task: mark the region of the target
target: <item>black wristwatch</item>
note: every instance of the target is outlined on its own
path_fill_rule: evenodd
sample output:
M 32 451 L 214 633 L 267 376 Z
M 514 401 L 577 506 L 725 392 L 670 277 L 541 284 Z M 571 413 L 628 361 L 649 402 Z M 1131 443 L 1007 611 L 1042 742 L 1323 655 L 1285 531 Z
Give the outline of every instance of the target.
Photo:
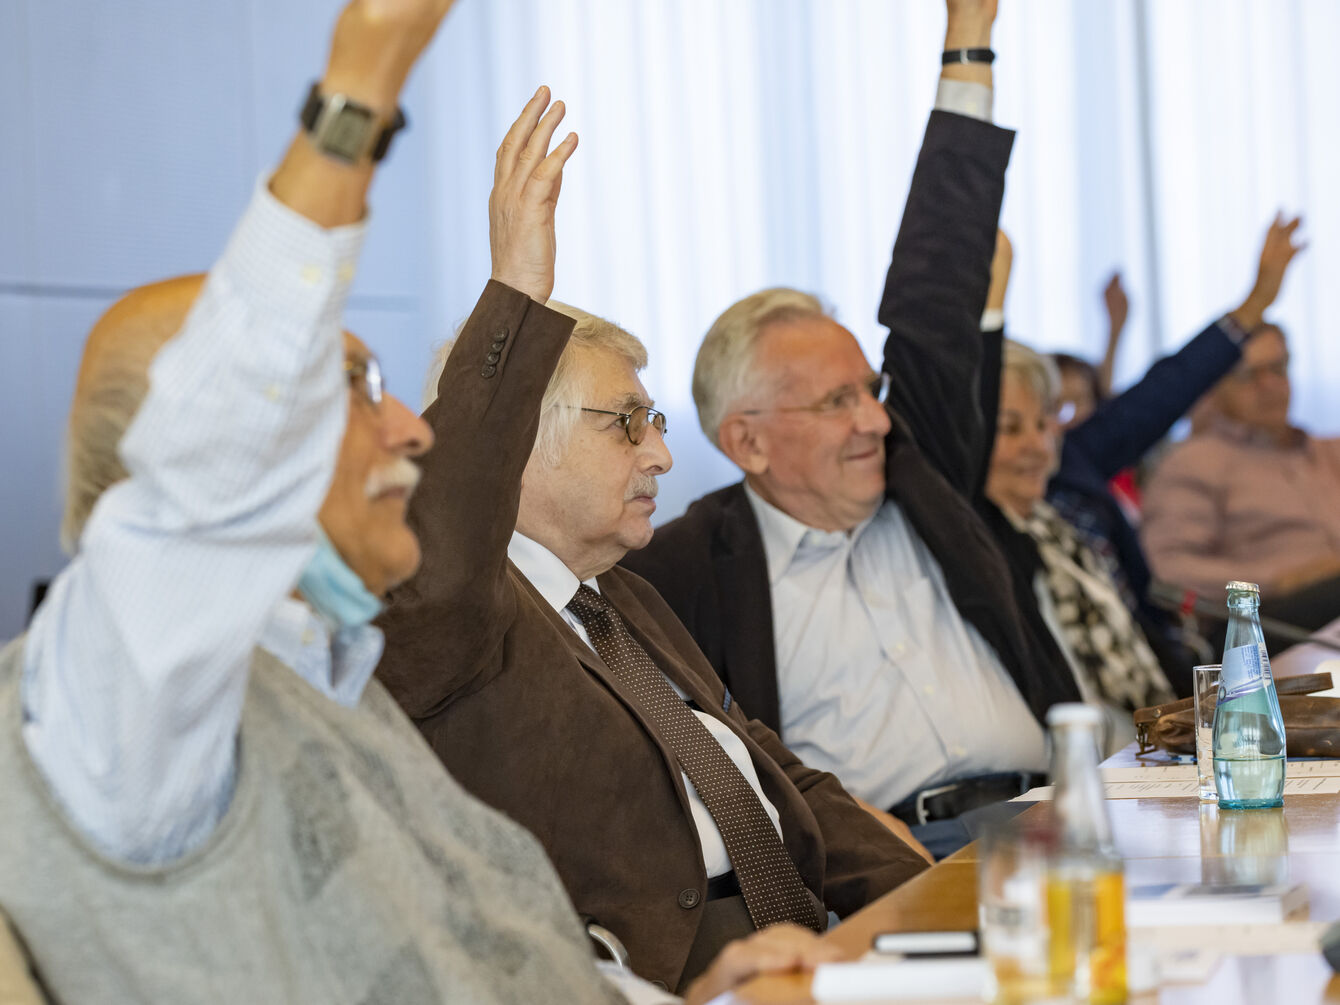
M 398 107 L 390 122 L 382 126 L 380 116 L 370 108 L 354 101 L 342 94 L 322 95 L 318 83 L 313 83 L 300 113 L 300 122 L 314 146 L 324 154 L 348 164 L 358 164 L 366 158 L 378 163 L 385 157 L 395 134 L 407 125 L 407 119 Z
M 980 63 L 989 65 L 995 60 L 995 52 L 989 48 L 959 48 L 942 51 L 942 65 L 974 63 Z

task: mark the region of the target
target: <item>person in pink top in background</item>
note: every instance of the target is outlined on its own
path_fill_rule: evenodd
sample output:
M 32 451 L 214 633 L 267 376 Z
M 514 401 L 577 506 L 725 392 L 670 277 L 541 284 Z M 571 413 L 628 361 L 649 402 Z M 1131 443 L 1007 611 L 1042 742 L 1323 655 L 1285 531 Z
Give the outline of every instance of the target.
M 1338 438 L 1317 438 L 1290 423 L 1289 351 L 1285 333 L 1278 325 L 1263 322 L 1245 346 L 1241 362 L 1211 393 L 1204 411 L 1197 416 L 1197 432 L 1162 462 L 1145 492 L 1142 541 L 1156 577 L 1196 591 L 1212 601 L 1223 600 L 1225 582 L 1236 579 L 1260 583 L 1264 612 L 1312 630 L 1340 616 L 1340 442 Z

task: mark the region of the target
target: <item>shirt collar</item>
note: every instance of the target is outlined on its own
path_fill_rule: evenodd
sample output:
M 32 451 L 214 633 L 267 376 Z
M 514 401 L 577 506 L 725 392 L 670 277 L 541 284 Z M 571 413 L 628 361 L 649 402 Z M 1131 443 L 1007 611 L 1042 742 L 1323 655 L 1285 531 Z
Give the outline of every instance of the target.
M 546 547 L 514 530 L 508 546 L 508 556 L 510 560 L 555 611 L 561 613 L 567 606 L 582 583 L 558 557 Z M 594 578 L 584 583 L 599 592 Z
M 259 640 L 260 646 L 303 678 L 309 685 L 346 708 L 356 706 L 382 655 L 384 639 L 381 631 L 372 625 L 359 625 L 339 629 L 332 634 L 328 625 L 307 603 L 289 595 L 277 605 Z
M 1217 413 L 1210 418 L 1209 430 L 1219 437 L 1230 441 L 1247 445 L 1277 449 L 1305 449 L 1309 442 L 1309 435 L 1300 428 L 1291 426 L 1292 443 L 1282 448 L 1277 445 L 1271 435 L 1265 431 Z
M 770 582 L 774 586 L 782 579 L 801 550 L 813 549 L 825 551 L 854 545 L 876 516 L 868 517 L 850 532 L 840 531 L 827 531 L 809 527 L 764 499 L 746 480 L 743 486 L 758 521 L 763 540 Z

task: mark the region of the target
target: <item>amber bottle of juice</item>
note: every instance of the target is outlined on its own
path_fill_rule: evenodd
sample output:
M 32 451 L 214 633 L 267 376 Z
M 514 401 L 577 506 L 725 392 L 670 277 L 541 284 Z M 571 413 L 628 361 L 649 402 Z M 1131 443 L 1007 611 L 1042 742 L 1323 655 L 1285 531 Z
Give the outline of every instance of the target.
M 1052 987 L 1073 1001 L 1102 1005 L 1118 1005 L 1127 1001 L 1123 864 L 1114 844 L 1098 765 L 1102 724 L 1100 710 L 1083 704 L 1054 705 L 1047 716 L 1051 739 L 1051 773 L 1054 786 L 1053 809 L 1056 830 L 1054 850 L 1047 868 L 1046 895 Z

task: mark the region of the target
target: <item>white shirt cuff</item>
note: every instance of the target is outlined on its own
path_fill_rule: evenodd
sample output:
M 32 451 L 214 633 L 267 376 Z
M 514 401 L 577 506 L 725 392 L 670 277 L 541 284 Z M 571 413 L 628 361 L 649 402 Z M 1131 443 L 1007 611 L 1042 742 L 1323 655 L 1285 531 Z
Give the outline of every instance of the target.
M 612 985 L 632 1005 L 680 1005 L 682 999 L 643 980 L 630 971 L 622 969 L 612 962 L 604 960 L 596 960 L 596 966 L 601 976 Z
M 1239 325 L 1235 319 L 1229 314 L 1225 314 L 1216 323 L 1232 342 L 1238 346 L 1242 347 L 1252 334 Z
M 993 103 L 993 88 L 984 84 L 974 82 L 941 78 L 938 84 L 934 109 L 954 113 L 992 123 Z
M 984 310 L 981 318 L 980 327 L 982 331 L 995 331 L 1003 328 L 1005 321 L 1003 310 L 996 308 L 988 308 Z

